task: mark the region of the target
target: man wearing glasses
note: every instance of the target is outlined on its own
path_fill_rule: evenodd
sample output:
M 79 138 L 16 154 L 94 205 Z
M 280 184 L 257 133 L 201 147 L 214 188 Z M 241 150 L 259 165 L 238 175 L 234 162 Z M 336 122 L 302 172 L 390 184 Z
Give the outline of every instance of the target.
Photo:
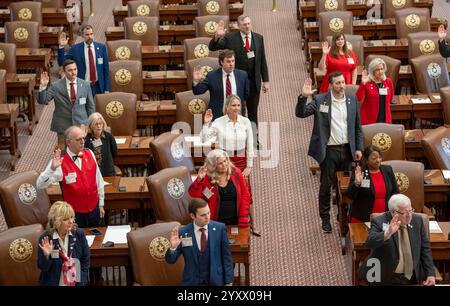
M 390 198 L 388 203 L 389 211 L 372 219 L 369 233 L 366 243 L 371 251 L 367 259 L 362 265 L 360 269 L 360 277 L 366 280 L 373 285 L 405 285 L 422 284 L 428 286 L 435 285 L 435 275 L 433 259 L 431 253 L 429 238 L 421 216 L 414 213 L 410 199 L 406 196 L 402 194 L 395 194 Z
M 54 151 L 52 159 L 45 170 L 38 178 L 36 184 L 37 188 L 42 189 L 46 188 L 55 182 L 59 182 L 61 187 L 64 200 L 70 204 L 74 209 L 76 222 L 79 228 L 88 227 L 94 227 L 99 226 L 105 213 L 104 208 L 104 182 L 100 171 L 98 167 L 94 153 L 88 149 L 84 149 L 84 141 L 85 133 L 80 127 L 72 126 L 65 131 L 65 138 L 67 147 L 66 153 L 61 156 L 61 150 L 58 148 Z

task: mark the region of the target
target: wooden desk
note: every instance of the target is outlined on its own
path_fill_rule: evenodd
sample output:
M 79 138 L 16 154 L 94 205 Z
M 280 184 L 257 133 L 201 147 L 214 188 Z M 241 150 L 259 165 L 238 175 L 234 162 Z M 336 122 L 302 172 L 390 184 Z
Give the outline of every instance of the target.
M 345 254 L 346 248 L 346 243 L 345 238 L 347 233 L 348 227 L 347 211 L 346 207 L 351 205 L 352 200 L 346 196 L 348 188 L 350 177 L 345 175 L 341 170 L 336 173 L 337 179 L 337 192 L 340 194 L 337 197 L 337 202 L 339 213 L 339 226 L 341 241 L 342 253 Z M 441 170 L 424 170 L 424 179 L 431 179 L 432 184 L 424 184 L 424 199 L 425 203 L 448 202 L 448 193 L 450 189 L 450 183 L 445 183 Z
M 158 126 L 158 134 L 161 133 L 161 125 L 170 125 L 175 123 L 176 111 L 176 105 L 174 100 L 163 100 L 161 101 L 141 101 L 139 108 L 137 112 L 137 118 L 138 126 L 152 126 L 155 130 Z
M 59 38 L 59 33 L 60 33 L 65 30 L 64 29 L 63 27 L 59 27 L 41 26 L 39 29 L 39 33 L 40 47 L 45 48 L 43 47 L 50 46 L 58 46 L 59 44 L 58 40 Z M 5 41 L 5 29 L 4 27 L 0 27 L 0 41 Z
M 115 136 L 116 140 L 120 138 L 126 140 L 124 144 L 117 144 L 118 152 L 117 156 L 114 159 L 114 164 L 118 166 L 131 165 L 147 165 L 151 154 L 149 145 L 151 141 L 153 141 L 154 137 L 143 137 L 121 136 Z
M 184 64 L 184 45 L 160 46 L 151 46 L 145 45 L 147 46 L 142 46 L 141 50 L 142 58 L 142 66 L 161 65 L 169 65 Z
M 15 167 L 17 159 L 20 158 L 21 154 L 18 145 L 18 134 L 16 121 L 19 114 L 19 104 L 0 104 L 0 150 L 9 149 L 11 156 L 11 171 L 15 171 Z M 4 135 L 3 130 L 8 130 L 9 136 Z
M 91 267 L 124 266 L 127 272 L 126 274 L 127 278 L 127 284 L 130 285 L 133 283 L 130 257 L 128 248 L 128 244 L 115 244 L 114 247 L 103 247 L 102 244 L 106 228 L 104 227 L 98 227 L 102 234 L 96 236 L 91 247 Z M 245 285 L 249 287 L 249 279 L 249 227 L 238 227 L 238 235 L 231 235 L 231 226 L 227 226 L 228 233 L 228 237 L 235 239 L 235 243 L 230 245 L 231 250 L 234 263 L 244 264 L 245 270 Z M 242 277 L 239 270 L 238 278 L 235 280 L 234 285 L 242 285 Z M 89 230 L 87 227 L 84 231 L 86 235 L 89 235 Z
M 175 5 L 181 3 L 192 4 L 197 2 L 197 0 L 161 0 L 160 3 L 165 5 L 168 4 Z M 243 0 L 229 0 L 229 3 L 238 3 L 242 1 Z M 130 0 L 122 0 L 122 4 L 123 6 L 127 5 L 128 1 L 132 1 Z M 1 0 L 0 2 L 1 4 Z
M 349 223 L 349 236 L 350 248 L 352 259 L 352 281 L 354 286 L 358 285 L 358 269 L 360 262 L 364 260 L 369 255 L 370 251 L 365 242 L 367 238 L 369 231 L 365 224 L 355 223 Z M 443 233 L 438 234 L 434 233 L 430 233 L 430 243 L 433 259 L 436 261 L 450 261 L 450 240 L 446 240 L 450 231 L 450 222 L 439 222 L 439 225 Z
M 184 70 L 176 70 L 172 71 L 143 71 L 143 77 L 144 93 L 150 94 L 156 92 L 181 92 L 187 90 L 187 78 L 186 74 Z
M 41 48 L 37 49 L 29 48 L 16 48 L 16 57 L 17 69 L 36 69 L 42 68 L 47 70 L 45 71 L 50 71 L 51 60 L 52 52 L 50 48 Z

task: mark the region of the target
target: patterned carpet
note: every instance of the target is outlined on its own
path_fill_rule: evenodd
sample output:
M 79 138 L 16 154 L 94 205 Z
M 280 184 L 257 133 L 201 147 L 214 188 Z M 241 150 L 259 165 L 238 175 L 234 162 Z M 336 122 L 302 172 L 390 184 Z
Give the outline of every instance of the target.
M 337 230 L 335 206 L 332 213 L 333 233 L 328 235 L 321 233 L 317 199 L 319 186 L 317 177 L 310 174 L 309 170 L 312 160 L 307 153 L 313 118 L 303 119 L 295 118 L 294 112 L 297 96 L 306 77 L 305 61 L 301 47 L 301 35 L 296 29 L 295 0 L 278 0 L 278 12 L 271 13 L 272 0 L 245 0 L 245 13 L 252 17 L 255 31 L 264 35 L 270 75 L 270 90 L 268 94 L 261 94 L 260 110 L 260 136 L 270 134 L 267 151 L 260 152 L 252 174 L 252 184 L 258 228 L 262 231 L 262 238 L 251 237 L 250 275 L 251 285 L 351 285 L 351 257 L 341 255 Z M 42 170 L 50 158 L 50 152 L 56 140 L 55 135 L 48 131 L 53 105 L 44 107 L 40 121 L 32 137 L 26 136 L 23 128 L 20 134 L 27 142 L 17 168 L 17 172 L 33 169 Z M 113 23 L 111 11 L 114 6 L 119 5 L 120 0 L 108 1 L 94 1 L 96 14 L 90 21 L 94 26 L 97 39 L 104 40 L 104 28 Z M 435 0 L 433 16 L 446 18 L 450 17 L 450 5 L 443 0 Z M 0 179 L 12 174 L 8 170 L 8 158 L 6 153 L 0 156 Z

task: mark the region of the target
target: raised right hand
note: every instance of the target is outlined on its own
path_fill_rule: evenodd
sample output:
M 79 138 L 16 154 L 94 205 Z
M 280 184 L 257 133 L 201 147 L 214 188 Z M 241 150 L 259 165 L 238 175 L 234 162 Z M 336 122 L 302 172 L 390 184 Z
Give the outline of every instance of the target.
M 216 38 L 221 38 L 225 35 L 227 30 L 225 28 L 225 24 L 224 20 L 220 20 L 218 24 L 218 28 L 215 35 Z
M 312 82 L 311 78 L 307 78 L 303 86 L 302 91 L 302 95 L 308 97 L 313 95 L 317 90 L 317 89 L 312 90 Z
M 328 46 L 328 41 L 324 41 L 323 43 L 322 41 L 322 51 L 323 55 L 325 55 L 329 53 L 330 49 L 329 44 Z
M 58 41 L 60 46 L 64 46 L 68 45 L 69 38 L 67 36 L 65 32 L 61 32 L 59 36 Z
M 355 179 L 354 181 L 357 186 L 360 186 L 362 181 L 363 176 L 362 173 L 360 165 L 359 167 L 358 165 L 355 169 Z
M 198 179 L 203 180 L 204 177 L 206 176 L 207 172 L 206 166 L 203 166 L 199 168 L 198 174 L 197 178 L 198 176 Z
M 213 118 L 213 114 L 211 109 L 208 109 L 205 113 L 204 118 L 204 122 L 205 124 L 209 124 L 212 120 Z
M 441 24 L 438 28 L 438 35 L 440 40 L 445 39 L 447 35 L 447 33 L 444 25 Z
M 397 213 L 394 213 L 394 215 L 387 229 L 387 234 L 390 236 L 397 232 L 401 224 L 401 221 L 398 220 L 399 216 Z
M 175 227 L 171 232 L 170 242 L 171 244 L 171 248 L 177 248 L 181 241 L 181 237 L 178 235 L 179 231 L 179 227 Z
M 45 257 L 49 257 L 53 249 L 53 241 L 51 240 L 49 240 L 48 236 L 46 236 L 41 240 L 41 244 L 39 244 L 39 246 L 42 250 L 44 254 Z
M 50 80 L 48 73 L 49 72 L 43 71 L 40 76 L 40 85 L 42 86 L 46 86 L 44 87 L 48 86 L 48 84 Z
M 61 150 L 58 148 L 54 150 L 52 162 L 51 168 L 54 172 L 60 165 L 61 167 L 62 162 L 61 155 Z
M 365 68 L 362 72 L 361 81 L 361 83 L 365 85 L 366 83 L 370 81 L 370 78 L 369 77 L 366 69 Z
M 193 72 L 193 81 L 196 82 L 200 82 L 202 78 L 203 75 L 201 71 L 201 67 L 199 66 L 195 66 Z

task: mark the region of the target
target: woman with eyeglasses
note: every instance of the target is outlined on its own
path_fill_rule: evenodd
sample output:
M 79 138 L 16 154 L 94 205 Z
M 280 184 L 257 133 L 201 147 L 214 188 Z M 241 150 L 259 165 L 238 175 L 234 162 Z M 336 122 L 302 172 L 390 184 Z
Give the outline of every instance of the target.
M 347 194 L 353 201 L 350 207 L 350 223 L 356 223 L 369 222 L 371 213 L 385 213 L 388 209 L 388 201 L 391 196 L 399 193 L 399 191 L 394 173 L 392 167 L 388 165 L 381 165 L 382 157 L 380 149 L 374 146 L 367 146 L 363 153 L 362 167 L 357 166 L 350 180 Z

